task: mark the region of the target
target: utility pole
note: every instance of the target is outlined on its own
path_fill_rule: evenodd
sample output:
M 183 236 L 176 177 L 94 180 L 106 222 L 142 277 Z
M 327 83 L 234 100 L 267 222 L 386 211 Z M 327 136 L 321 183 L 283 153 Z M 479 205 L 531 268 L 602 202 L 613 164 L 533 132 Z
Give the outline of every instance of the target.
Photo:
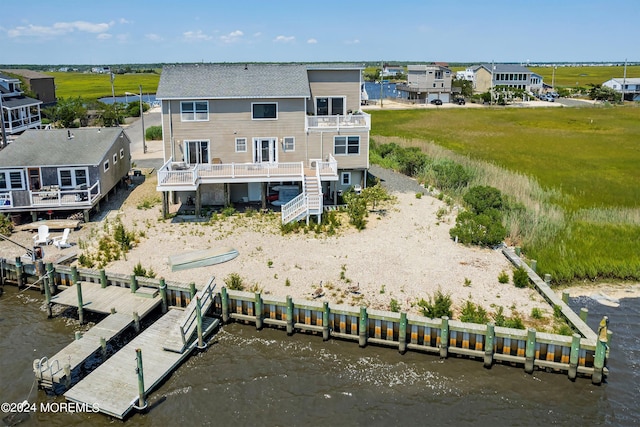
M 140 95 L 140 112 L 142 131 L 143 152 L 144 153 L 148 152 L 147 151 L 144 122 L 143 110 L 142 89 L 142 85 L 139 85 Z
M 381 61 L 381 68 L 379 80 L 380 84 L 380 106 L 382 109 L 383 105 L 383 69 L 384 71 L 383 61 Z
M 622 102 L 624 105 L 624 98 L 626 82 L 627 63 L 627 59 L 625 58 L 624 72 L 623 76 L 622 93 Z
M 4 113 L 2 103 L 2 96 L 0 93 L 0 125 L 2 137 L 2 148 L 6 147 L 7 143 L 6 133 L 5 126 L 4 117 Z

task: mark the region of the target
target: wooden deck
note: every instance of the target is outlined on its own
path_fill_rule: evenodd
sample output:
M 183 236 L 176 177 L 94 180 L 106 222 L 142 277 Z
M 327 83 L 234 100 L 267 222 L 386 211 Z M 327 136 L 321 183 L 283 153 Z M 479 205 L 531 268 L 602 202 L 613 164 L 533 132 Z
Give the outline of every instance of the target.
M 104 314 L 110 314 L 111 308 L 115 308 L 116 312 L 130 315 L 134 312 L 137 312 L 141 319 L 144 317 L 161 303 L 161 299 L 155 289 L 147 288 L 139 288 L 136 293 L 132 293 L 130 288 L 114 286 L 108 286 L 103 289 L 99 283 L 85 282 L 81 282 L 83 305 L 83 309 L 86 310 Z M 68 289 L 55 296 L 50 299 L 53 303 L 75 307 L 78 307 L 78 302 L 76 286 L 75 284 Z
M 43 387 L 55 390 L 57 384 L 61 384 L 67 380 L 73 382 L 74 377 L 78 377 L 80 369 L 88 359 L 99 352 L 101 348 L 101 339 L 104 338 L 107 343 L 113 338 L 117 336 L 134 323 L 131 315 L 116 313 L 108 316 L 103 320 L 94 326 L 79 339 L 74 341 L 50 358 L 44 358 L 39 361 L 40 369 L 34 368 L 36 376 Z M 70 365 L 71 378 L 67 378 L 63 369 L 66 364 Z
M 197 341 L 190 343 L 188 350 L 183 353 L 179 353 L 162 350 L 168 330 L 177 328 L 185 313 L 179 309 L 172 309 L 126 346 L 63 395 L 68 400 L 82 404 L 96 405 L 102 413 L 122 419 L 127 415 L 137 402 L 138 396 L 138 387 L 136 353 L 136 349 L 141 349 L 143 365 L 145 396 L 186 359 L 195 347 Z M 206 321 L 204 327 L 206 335 L 210 333 L 217 327 L 219 320 L 205 317 Z

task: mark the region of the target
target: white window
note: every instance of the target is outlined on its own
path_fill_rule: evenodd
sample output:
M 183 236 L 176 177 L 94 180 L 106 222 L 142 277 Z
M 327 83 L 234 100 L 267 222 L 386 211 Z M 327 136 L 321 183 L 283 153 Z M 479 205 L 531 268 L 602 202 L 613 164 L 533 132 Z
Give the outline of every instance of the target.
M 117 154 L 114 154 L 113 157 L 113 162 L 115 166 L 116 162 L 117 164 L 118 158 Z
M 124 149 L 120 149 L 120 159 L 123 159 L 124 157 Z
M 333 115 L 345 115 L 345 97 L 321 97 L 316 99 L 316 115 L 320 116 Z
M 61 188 L 74 188 L 81 185 L 88 183 L 87 176 L 88 178 L 88 172 L 87 168 L 62 168 L 58 170 L 58 181 Z M 108 169 L 108 160 L 106 163 Z
M 209 140 L 199 140 L 197 141 L 184 141 L 185 149 L 185 159 L 188 164 L 193 164 L 210 163 L 209 150 Z
M 266 120 L 277 119 L 278 103 L 252 103 L 252 119 L 257 120 Z
M 286 137 L 284 138 L 283 139 L 283 151 L 288 152 L 295 151 L 295 138 L 293 137 Z
M 209 121 L 208 101 L 181 101 L 181 121 Z
M 334 136 L 334 155 L 360 155 L 359 144 L 360 140 L 360 136 Z
M 341 176 L 340 181 L 342 185 L 346 185 L 347 186 L 351 185 L 351 172 L 341 172 Z
M 109 170 L 109 165 L 110 167 L 109 160 L 106 160 L 103 165 L 104 170 L 105 172 Z
M 9 170 L 5 171 L 0 171 L 0 190 L 25 190 L 25 185 L 22 171 L 18 170 Z
M 235 141 L 235 151 L 238 152 L 247 152 L 247 139 L 245 138 L 236 138 Z

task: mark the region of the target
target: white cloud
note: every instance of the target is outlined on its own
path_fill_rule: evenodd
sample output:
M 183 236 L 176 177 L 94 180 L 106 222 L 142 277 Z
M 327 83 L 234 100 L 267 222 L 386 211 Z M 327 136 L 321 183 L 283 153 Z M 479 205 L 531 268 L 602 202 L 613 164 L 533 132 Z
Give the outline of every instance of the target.
M 292 42 L 296 39 L 295 38 L 294 36 L 290 36 L 278 35 L 274 40 L 274 42 L 278 42 L 287 43 Z
M 68 34 L 76 31 L 100 34 L 101 33 L 106 33 L 113 24 L 113 22 L 107 23 L 95 23 L 84 21 L 75 21 L 71 22 L 57 22 L 50 26 L 42 26 L 29 24 L 22 26 L 18 26 L 7 31 L 8 37 L 47 37 Z
M 349 40 L 345 41 L 345 44 L 359 44 L 360 42 L 360 40 L 359 39 L 355 39 L 353 40 Z
M 161 41 L 165 39 L 159 35 L 154 33 L 150 33 L 145 35 L 145 38 L 152 41 Z
M 226 35 L 220 36 L 220 40 L 225 43 L 232 43 L 237 41 L 245 34 L 240 30 L 236 30 Z
M 130 21 L 124 18 L 120 18 L 119 21 L 120 24 L 133 24 L 133 21 Z
M 317 39 L 313 38 L 311 38 L 307 40 L 307 43 L 310 44 L 316 44 L 318 43 Z
M 213 37 L 203 33 L 201 30 L 197 30 L 199 31 L 190 31 L 183 33 L 183 36 L 185 40 L 190 41 L 207 41 L 212 40 Z

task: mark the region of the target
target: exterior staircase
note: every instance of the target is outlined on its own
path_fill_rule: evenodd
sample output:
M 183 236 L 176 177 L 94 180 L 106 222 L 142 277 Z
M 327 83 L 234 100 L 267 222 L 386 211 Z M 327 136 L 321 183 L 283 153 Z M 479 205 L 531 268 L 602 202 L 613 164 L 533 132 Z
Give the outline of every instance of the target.
M 282 223 L 285 224 L 306 218 L 308 223 L 310 215 L 318 215 L 318 221 L 323 211 L 323 197 L 320 188 L 321 184 L 319 176 L 314 168 L 306 171 L 303 180 L 303 189 L 301 193 L 289 202 L 282 206 L 281 210 L 282 218 Z

